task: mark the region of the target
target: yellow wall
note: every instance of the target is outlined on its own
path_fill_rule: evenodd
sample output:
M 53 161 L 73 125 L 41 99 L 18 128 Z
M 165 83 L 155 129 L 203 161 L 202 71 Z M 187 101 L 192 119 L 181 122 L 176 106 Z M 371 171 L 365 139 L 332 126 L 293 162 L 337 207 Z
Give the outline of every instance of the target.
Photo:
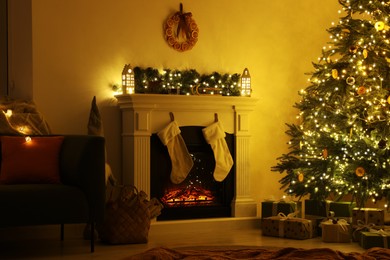
M 85 133 L 92 96 L 96 96 L 103 116 L 109 159 L 116 175 L 120 174 L 120 115 L 110 90 L 110 84 L 119 83 L 121 70 L 126 62 L 134 66 L 183 69 L 193 68 L 202 73 L 220 72 L 239 73 L 247 66 L 250 70 L 253 86 L 253 96 L 260 100 L 251 120 L 253 138 L 251 142 L 254 198 L 259 201 L 272 196 L 280 199 L 279 183 L 280 175 L 269 170 L 276 162 L 276 158 L 287 151 L 285 122 L 294 122 L 296 112 L 292 105 L 300 99 L 296 91 L 307 86 L 307 77 L 304 73 L 313 71 L 311 64 L 321 53 L 321 49 L 329 39 L 326 31 L 333 21 L 337 22 L 339 5 L 337 0 L 275 0 L 271 1 L 251 0 L 191 0 L 173 1 L 152 0 L 146 1 L 130 0 L 33 0 L 32 6 L 33 60 L 33 98 L 55 133 Z M 162 26 L 167 17 L 178 10 L 181 1 L 186 12 L 191 11 L 200 29 L 199 41 L 190 52 L 179 53 L 170 48 L 164 40 Z

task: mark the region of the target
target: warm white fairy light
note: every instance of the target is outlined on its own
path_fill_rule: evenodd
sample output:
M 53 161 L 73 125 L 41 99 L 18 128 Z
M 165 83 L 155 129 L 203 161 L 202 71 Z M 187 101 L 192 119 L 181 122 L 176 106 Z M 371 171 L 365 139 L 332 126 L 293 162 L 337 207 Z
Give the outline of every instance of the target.
M 5 113 L 6 117 L 9 118 L 12 116 L 13 112 L 11 109 L 7 109 L 7 111 Z

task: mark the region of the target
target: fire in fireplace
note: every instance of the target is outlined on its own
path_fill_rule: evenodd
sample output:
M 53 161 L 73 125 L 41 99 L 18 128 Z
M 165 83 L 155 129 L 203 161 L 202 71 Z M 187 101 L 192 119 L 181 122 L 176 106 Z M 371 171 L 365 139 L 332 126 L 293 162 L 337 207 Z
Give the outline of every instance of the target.
M 215 164 L 214 154 L 210 146 L 205 140 L 202 133 L 202 127 L 198 126 L 181 127 L 181 134 L 192 157 L 194 164 L 186 179 L 181 184 L 174 184 L 170 181 L 171 163 L 167 149 L 161 142 L 156 134 L 151 135 L 151 196 L 159 198 L 163 204 L 164 208 L 161 214 L 157 219 L 161 220 L 198 218 L 231 217 L 231 202 L 234 194 L 234 166 L 224 181 L 220 182 L 215 181 L 213 175 Z M 226 142 L 234 159 L 234 135 L 230 134 L 226 134 Z

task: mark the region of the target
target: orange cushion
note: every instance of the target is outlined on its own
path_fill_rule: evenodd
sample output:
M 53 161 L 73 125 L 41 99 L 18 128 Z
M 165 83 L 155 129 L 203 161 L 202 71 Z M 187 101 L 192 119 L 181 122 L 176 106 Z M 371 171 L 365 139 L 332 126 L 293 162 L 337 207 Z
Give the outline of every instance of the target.
M 59 155 L 64 136 L 38 137 L 31 137 L 31 141 L 26 141 L 26 137 L 5 136 L 1 136 L 1 149 L 2 157 L 1 161 L 0 182 L 2 184 L 25 184 L 48 183 L 60 183 L 59 164 Z

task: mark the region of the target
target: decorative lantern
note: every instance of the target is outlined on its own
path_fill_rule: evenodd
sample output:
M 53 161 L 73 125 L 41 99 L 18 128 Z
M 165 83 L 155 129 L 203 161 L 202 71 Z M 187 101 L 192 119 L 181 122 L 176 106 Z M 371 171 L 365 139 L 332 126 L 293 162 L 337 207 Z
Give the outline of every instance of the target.
M 122 93 L 125 94 L 134 94 L 135 92 L 135 83 L 134 72 L 130 64 L 126 64 L 123 69 L 122 74 Z
M 245 68 L 242 74 L 241 79 L 241 96 L 251 96 L 251 78 L 249 72 L 250 71 L 246 68 Z

